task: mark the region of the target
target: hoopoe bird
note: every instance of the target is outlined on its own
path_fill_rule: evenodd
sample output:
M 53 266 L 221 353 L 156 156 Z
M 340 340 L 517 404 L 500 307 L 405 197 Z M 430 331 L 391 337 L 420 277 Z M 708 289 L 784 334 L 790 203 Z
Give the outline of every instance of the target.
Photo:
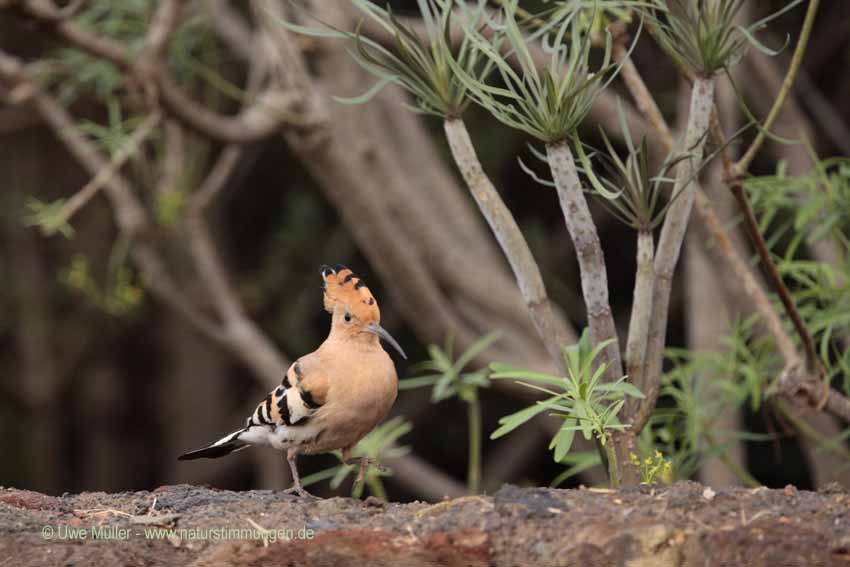
M 299 454 L 327 453 L 341 448 L 343 461 L 349 464 L 353 447 L 386 417 L 397 396 L 398 380 L 395 365 L 379 341 L 384 338 L 406 360 L 406 354 L 396 341 L 380 324 L 380 312 L 377 302 L 368 288 L 349 268 L 339 265 L 334 268 L 321 266 L 324 308 L 332 315 L 330 334 L 317 350 L 296 360 L 289 368 L 280 385 L 265 397 L 242 428 L 205 447 L 181 455 L 178 459 L 218 458 L 254 445 L 266 445 L 285 452 L 293 480 L 293 486 L 286 491 L 308 496 L 301 484 L 296 461 Z M 371 460 L 362 457 L 356 482 L 362 482 Z

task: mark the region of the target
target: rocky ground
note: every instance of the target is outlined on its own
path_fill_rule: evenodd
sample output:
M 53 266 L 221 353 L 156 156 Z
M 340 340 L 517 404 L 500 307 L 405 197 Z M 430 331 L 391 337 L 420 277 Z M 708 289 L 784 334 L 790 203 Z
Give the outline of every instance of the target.
M 850 492 L 836 487 L 818 492 L 761 489 L 713 491 L 693 482 L 662 488 L 644 487 L 619 491 L 528 489 L 506 486 L 491 496 L 463 498 L 439 503 L 388 504 L 372 499 L 361 501 L 343 498 L 308 500 L 269 491 L 233 492 L 184 485 L 160 487 L 152 492 L 92 493 L 55 497 L 13 489 L 0 489 L 0 566 L 61 565 L 137 565 L 376 566 L 478 566 L 771 567 L 850 566 Z

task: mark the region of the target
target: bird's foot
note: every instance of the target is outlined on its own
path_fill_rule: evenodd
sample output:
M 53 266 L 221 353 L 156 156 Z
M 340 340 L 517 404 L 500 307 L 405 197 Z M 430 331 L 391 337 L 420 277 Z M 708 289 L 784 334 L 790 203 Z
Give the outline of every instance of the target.
M 364 481 L 366 472 L 370 466 L 373 466 L 383 473 L 389 472 L 388 468 L 380 463 L 376 460 L 368 457 L 360 457 L 362 458 L 352 459 L 345 464 L 354 464 L 359 462 L 360 465 L 358 474 L 355 480 L 355 484 L 359 484 Z
M 294 485 L 291 487 L 284 490 L 283 489 L 283 493 L 289 495 L 296 495 L 303 498 L 310 499 L 314 499 L 319 498 L 305 490 L 302 486 L 298 485 Z

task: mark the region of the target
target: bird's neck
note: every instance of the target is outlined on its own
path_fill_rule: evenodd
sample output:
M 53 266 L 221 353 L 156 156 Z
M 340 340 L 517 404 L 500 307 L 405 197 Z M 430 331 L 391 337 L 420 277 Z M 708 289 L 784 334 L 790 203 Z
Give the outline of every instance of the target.
M 363 348 L 372 348 L 376 347 L 380 348 L 379 340 L 376 335 L 361 328 L 351 327 L 340 324 L 332 324 L 329 334 L 325 342 L 332 344 L 346 344 Z

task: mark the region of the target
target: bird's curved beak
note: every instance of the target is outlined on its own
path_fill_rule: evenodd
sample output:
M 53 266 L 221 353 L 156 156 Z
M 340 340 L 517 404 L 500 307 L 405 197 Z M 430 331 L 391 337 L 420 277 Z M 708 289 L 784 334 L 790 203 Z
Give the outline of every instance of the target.
M 376 335 L 387 342 L 406 360 L 407 358 L 406 354 L 396 340 L 392 337 L 388 331 L 387 331 L 377 323 L 371 323 L 366 328 L 367 331 Z

